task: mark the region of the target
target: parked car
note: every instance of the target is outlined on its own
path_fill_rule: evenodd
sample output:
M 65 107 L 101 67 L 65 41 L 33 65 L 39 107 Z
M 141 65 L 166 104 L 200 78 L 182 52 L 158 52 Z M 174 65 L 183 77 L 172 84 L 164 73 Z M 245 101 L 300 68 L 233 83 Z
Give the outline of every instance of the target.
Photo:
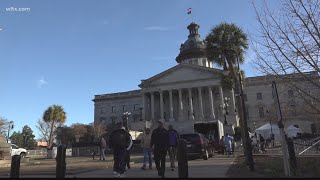
M 222 154 L 223 151 L 224 153 L 224 149 L 225 147 L 224 146 L 220 144 L 220 140 L 217 138 L 215 139 L 210 141 L 210 143 L 212 146 L 214 150 L 214 152 L 219 153 L 217 154 Z
M 11 144 L 11 156 L 18 155 L 20 155 L 22 159 L 23 158 L 26 156 L 27 152 L 27 150 L 23 148 L 19 148 L 17 145 L 13 144 Z
M 204 158 L 202 159 L 207 160 L 208 158 L 213 156 L 214 152 L 212 145 L 210 144 L 208 139 L 202 134 L 198 133 L 194 133 L 190 134 L 184 134 L 180 135 L 181 140 L 182 139 L 185 139 L 187 144 L 187 149 L 188 157 L 195 156 L 199 158 Z

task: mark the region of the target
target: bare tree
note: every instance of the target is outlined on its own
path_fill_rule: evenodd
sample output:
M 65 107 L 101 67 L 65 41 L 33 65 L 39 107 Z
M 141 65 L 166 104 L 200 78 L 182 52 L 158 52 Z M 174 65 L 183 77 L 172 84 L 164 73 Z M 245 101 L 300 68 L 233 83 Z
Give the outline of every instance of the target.
M 76 124 L 72 124 L 71 126 L 73 134 L 75 137 L 77 142 L 79 142 L 79 139 L 85 135 L 87 133 L 87 129 L 85 125 L 80 123 L 74 123 Z
M 288 89 L 293 89 L 295 93 L 296 98 L 303 102 L 300 108 L 308 113 L 320 114 L 320 76 L 320 58 L 320 31 L 319 27 L 320 21 L 320 1 L 304 0 L 281 0 L 281 4 L 278 8 L 271 10 L 266 0 L 262 7 L 258 7 L 253 1 L 253 6 L 255 10 L 260 29 L 256 35 L 251 34 L 252 46 L 256 56 L 253 62 L 255 68 L 265 75 L 285 75 L 283 76 L 277 76 L 278 80 L 285 84 Z
M 6 132 L 4 131 L 7 131 L 9 123 L 9 122 L 6 118 L 2 117 L 0 117 L 0 133 L 2 134 Z
M 97 138 L 102 136 L 103 134 L 107 132 L 107 127 L 106 123 L 101 122 L 97 122 L 93 124 L 95 137 Z
M 44 121 L 40 119 L 37 122 L 36 128 L 39 130 L 40 134 L 40 136 L 41 140 L 45 140 L 43 141 L 48 142 L 50 137 L 50 125 L 49 123 Z

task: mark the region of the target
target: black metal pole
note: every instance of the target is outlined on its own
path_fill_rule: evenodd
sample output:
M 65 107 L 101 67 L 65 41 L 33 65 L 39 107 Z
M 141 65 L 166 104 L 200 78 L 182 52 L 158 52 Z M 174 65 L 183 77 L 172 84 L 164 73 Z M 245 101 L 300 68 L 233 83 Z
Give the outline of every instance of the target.
M 62 145 L 59 145 L 57 149 L 56 164 L 56 178 L 65 178 L 66 168 L 66 160 L 65 162 L 66 156 L 66 146 L 61 144 Z
M 243 127 L 245 135 L 245 139 L 247 154 L 247 158 L 250 170 L 253 171 L 254 171 L 254 164 L 252 154 L 252 150 L 251 141 L 249 139 L 249 135 L 248 131 L 247 120 L 246 109 L 244 100 L 243 96 L 244 92 L 243 94 L 242 80 L 240 72 L 239 57 L 237 53 L 237 58 L 238 68 L 239 76 L 240 94 L 240 98 L 241 102 L 238 102 L 242 104 L 242 108 L 243 126 L 245 127 Z
M 179 139 L 178 142 L 177 156 L 178 162 L 178 172 L 179 178 L 188 178 L 188 164 L 187 147 L 186 140 L 182 139 Z
M 11 166 L 10 177 L 11 178 L 19 178 L 20 172 L 20 162 L 21 158 L 20 155 L 16 155 L 12 156 Z
M 287 141 L 288 150 L 290 161 L 290 165 L 293 171 L 294 175 L 298 175 L 297 168 L 297 161 L 296 159 L 294 145 L 293 140 L 292 138 L 288 138 Z

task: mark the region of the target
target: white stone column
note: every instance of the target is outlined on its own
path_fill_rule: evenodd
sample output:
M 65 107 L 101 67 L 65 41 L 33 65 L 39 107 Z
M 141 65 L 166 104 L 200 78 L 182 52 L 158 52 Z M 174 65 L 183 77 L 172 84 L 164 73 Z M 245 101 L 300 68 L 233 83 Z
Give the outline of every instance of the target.
M 155 114 L 154 107 L 155 109 L 154 96 L 154 92 L 150 92 L 151 96 L 151 120 L 154 121 L 155 121 Z
M 235 103 L 235 98 L 234 93 L 234 89 L 232 88 L 231 92 L 231 96 L 232 110 L 231 114 L 234 115 L 235 113 L 235 108 L 236 110 Z
M 163 120 L 164 120 L 164 111 L 163 96 L 163 91 L 160 91 L 160 119 Z
M 170 105 L 170 117 L 169 121 L 174 121 L 173 112 L 173 99 L 172 90 L 169 90 L 169 99 L 170 103 L 169 101 Z
M 208 89 L 209 98 L 210 104 L 210 119 L 213 119 L 211 120 L 215 119 L 214 108 L 214 103 L 212 91 L 212 87 L 209 86 Z
M 179 119 L 178 117 L 179 121 L 183 121 L 183 117 L 184 119 L 183 114 L 183 106 L 182 93 L 182 89 L 180 89 L 178 90 L 179 94 Z
M 190 88 L 188 89 L 189 97 L 189 109 L 191 118 L 188 119 L 194 120 L 194 116 L 193 111 L 194 113 L 193 108 L 192 93 L 192 88 Z
M 146 93 L 143 92 L 142 97 L 142 107 L 143 105 L 142 114 L 142 118 L 141 116 L 142 120 L 146 120 L 146 112 L 145 114 L 147 106 L 145 105 L 147 105 L 146 100 Z
M 222 86 L 219 86 L 220 100 L 221 105 L 220 105 L 222 112 L 221 110 L 222 114 L 224 110 L 224 99 Z M 223 116 L 223 115 L 224 114 L 220 115 Z
M 204 118 L 203 108 L 202 93 L 202 88 L 200 87 L 198 87 L 199 102 L 199 108 L 200 112 L 199 110 L 200 115 L 200 119 L 203 120 Z

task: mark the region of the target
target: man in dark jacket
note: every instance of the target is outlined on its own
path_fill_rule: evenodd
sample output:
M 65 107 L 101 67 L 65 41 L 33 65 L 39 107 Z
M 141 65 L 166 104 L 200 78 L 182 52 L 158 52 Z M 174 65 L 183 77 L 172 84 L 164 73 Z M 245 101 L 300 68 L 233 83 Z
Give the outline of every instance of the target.
M 169 125 L 168 135 L 169 137 L 169 149 L 168 151 L 170 159 L 171 165 L 170 164 L 171 171 L 174 171 L 175 169 L 175 160 L 176 152 L 178 137 L 179 137 L 178 133 L 175 129 L 174 130 L 172 125 Z
M 158 171 L 158 175 L 164 178 L 165 170 L 165 160 L 168 149 L 169 144 L 169 140 L 168 131 L 164 128 L 163 124 L 163 120 L 159 120 L 158 123 L 158 128 L 157 128 L 152 132 L 151 139 L 151 145 L 149 145 L 153 148 L 154 156 L 154 160 Z
M 110 149 L 113 149 L 114 161 L 114 176 L 117 177 L 124 177 L 125 169 L 125 156 L 126 150 L 130 149 L 132 145 L 132 141 L 129 133 L 126 131 L 121 122 L 120 122 L 118 123 L 117 124 L 117 129 L 113 131 L 110 135 L 109 140 L 110 141 L 109 145 Z

